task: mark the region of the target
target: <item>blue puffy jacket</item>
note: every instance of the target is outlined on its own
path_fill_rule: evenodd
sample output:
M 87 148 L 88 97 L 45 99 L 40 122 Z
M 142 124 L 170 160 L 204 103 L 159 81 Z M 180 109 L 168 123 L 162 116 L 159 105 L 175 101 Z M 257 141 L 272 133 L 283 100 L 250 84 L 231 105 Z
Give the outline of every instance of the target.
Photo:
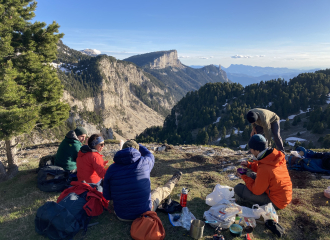
M 118 151 L 114 157 L 114 164 L 110 165 L 104 177 L 103 192 L 104 197 L 108 200 L 113 200 L 114 210 L 117 216 L 123 219 L 133 220 L 139 217 L 143 213 L 151 210 L 152 206 L 151 198 L 150 173 L 154 165 L 154 155 L 145 147 L 140 144 L 139 151 L 134 148 L 126 148 L 120 151 Z

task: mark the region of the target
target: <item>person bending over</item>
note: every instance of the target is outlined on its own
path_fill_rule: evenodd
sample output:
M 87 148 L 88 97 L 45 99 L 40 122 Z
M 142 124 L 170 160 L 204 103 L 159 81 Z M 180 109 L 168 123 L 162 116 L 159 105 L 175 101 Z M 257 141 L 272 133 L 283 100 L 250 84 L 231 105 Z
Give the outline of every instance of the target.
M 150 173 L 154 165 L 155 159 L 152 153 L 145 147 L 140 144 L 138 144 L 133 140 L 128 140 L 123 144 L 123 148 L 114 155 L 114 164 L 110 165 L 107 171 L 104 179 L 103 192 L 104 197 L 108 200 L 112 200 L 115 213 L 120 221 L 132 221 L 137 218 L 146 211 L 155 211 L 162 200 L 163 200 L 170 194 L 174 187 L 181 177 L 181 172 L 174 174 L 170 180 L 162 187 L 157 188 L 151 192 Z
M 251 109 L 247 114 L 246 116 L 248 121 L 252 124 L 253 128 L 251 133 L 251 137 L 255 134 L 264 134 L 270 145 L 271 143 L 271 136 L 273 132 L 273 136 L 277 149 L 280 151 L 284 152 L 284 149 L 282 139 L 280 135 L 280 124 L 279 120 L 280 120 L 279 116 L 275 113 L 266 109 L 256 108 L 255 109 Z
M 93 134 L 88 140 L 88 145 L 84 145 L 80 150 L 78 154 L 77 161 L 77 177 L 80 182 L 84 181 L 87 183 L 92 183 L 98 186 L 102 185 L 102 180 L 107 170 L 103 167 L 109 162 L 103 160 L 103 156 L 100 153 L 104 146 L 104 140 L 102 136 L 98 134 Z
M 87 135 L 87 131 L 82 127 L 77 127 L 74 131 L 69 131 L 65 137 L 65 138 L 61 143 L 56 154 L 54 162 L 54 165 L 62 167 L 65 171 L 72 171 L 76 170 L 77 166 L 76 165 L 76 160 L 79 151 L 82 146 L 82 144 L 85 140 Z
M 234 187 L 235 196 L 236 202 L 246 202 L 251 205 L 256 204 L 263 205 L 272 202 L 276 210 L 277 209 L 283 209 L 292 201 L 292 183 L 286 165 L 285 155 L 281 152 L 275 149 L 267 148 L 267 141 L 261 134 L 257 134 L 252 136 L 248 144 L 250 148 L 250 150 L 254 157 L 254 161 L 252 162 L 243 161 L 241 165 L 250 169 L 255 173 L 249 174 L 251 176 L 236 174 L 243 179 L 246 185 L 240 183 Z

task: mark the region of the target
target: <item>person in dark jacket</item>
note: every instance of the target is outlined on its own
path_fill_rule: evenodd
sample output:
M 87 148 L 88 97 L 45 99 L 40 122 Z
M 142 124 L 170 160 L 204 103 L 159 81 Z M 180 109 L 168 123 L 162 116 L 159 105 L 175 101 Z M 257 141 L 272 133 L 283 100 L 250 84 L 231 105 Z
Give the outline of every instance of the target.
M 83 142 L 85 141 L 87 135 L 87 131 L 82 127 L 77 127 L 74 131 L 69 131 L 65 137 L 65 138 L 61 143 L 56 154 L 54 162 L 54 165 L 62 167 L 65 171 L 71 171 L 76 170 L 76 159 Z
M 131 221 L 137 218 L 146 211 L 155 211 L 162 200 L 163 200 L 170 194 L 174 187 L 181 177 L 181 172 L 174 174 L 172 178 L 162 187 L 157 188 L 151 192 L 150 179 L 150 173 L 154 165 L 155 159 L 152 153 L 145 147 L 140 144 L 138 144 L 133 140 L 129 140 L 124 143 L 122 150 L 117 152 L 114 157 L 114 164 L 110 165 L 105 175 L 103 187 L 103 195 L 108 200 L 112 200 L 115 213 L 120 221 Z
M 76 161 L 77 163 L 77 177 L 79 182 L 93 183 L 97 185 L 101 185 L 101 182 L 106 172 L 105 165 L 109 162 L 103 160 L 103 156 L 99 153 L 103 150 L 104 144 L 104 140 L 102 136 L 98 134 L 93 134 L 88 140 L 88 145 L 84 145 L 80 150 Z

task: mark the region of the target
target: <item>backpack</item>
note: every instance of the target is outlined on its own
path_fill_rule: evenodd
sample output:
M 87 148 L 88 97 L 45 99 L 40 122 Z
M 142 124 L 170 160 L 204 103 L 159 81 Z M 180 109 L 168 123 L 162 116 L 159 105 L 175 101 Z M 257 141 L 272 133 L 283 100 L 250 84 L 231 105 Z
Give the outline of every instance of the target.
M 38 173 L 37 180 L 37 186 L 41 191 L 50 192 L 60 192 L 64 190 L 66 188 L 67 184 L 68 173 L 62 168 L 58 166 L 48 166 L 41 168 Z
M 57 155 L 46 155 L 48 156 L 43 156 L 39 161 L 39 166 L 36 170 L 37 174 L 38 173 L 40 169 L 47 166 L 54 165 L 55 157 Z
M 131 226 L 131 231 L 130 229 L 131 237 L 135 240 L 163 240 L 165 237 L 165 230 L 163 226 L 161 221 L 157 215 L 157 213 L 152 211 L 148 211 L 144 213 L 140 217 L 134 220 Z
M 79 195 L 73 192 L 69 194 L 58 203 L 54 202 L 47 202 L 37 210 L 35 221 L 35 229 L 37 233 L 49 238 L 53 240 L 64 239 L 70 239 L 74 237 L 80 230 L 80 229 L 84 229 L 86 234 L 88 224 L 91 217 L 88 216 L 83 207 L 87 202 L 86 197 L 87 191 Z

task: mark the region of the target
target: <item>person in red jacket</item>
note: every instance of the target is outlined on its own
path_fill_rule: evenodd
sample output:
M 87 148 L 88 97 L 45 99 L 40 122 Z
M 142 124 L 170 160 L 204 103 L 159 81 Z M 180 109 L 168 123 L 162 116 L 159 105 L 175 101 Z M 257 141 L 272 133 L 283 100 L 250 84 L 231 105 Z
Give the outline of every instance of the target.
M 87 183 L 93 183 L 100 186 L 107 170 L 103 167 L 109 162 L 103 160 L 103 155 L 100 154 L 104 146 L 104 140 L 102 136 L 98 134 L 93 134 L 88 140 L 88 145 L 83 146 L 78 153 L 77 161 L 77 177 L 80 182 L 84 181 Z
M 267 148 L 267 142 L 263 135 L 257 134 L 252 136 L 248 144 L 251 152 L 255 157 L 253 162 L 242 161 L 241 165 L 252 170 L 255 173 L 247 174 L 251 176 L 236 174 L 243 179 L 246 185 L 242 184 L 238 184 L 234 188 L 236 202 L 246 202 L 251 205 L 255 204 L 264 205 L 272 202 L 276 210 L 277 209 L 283 209 L 292 201 L 292 183 L 287 169 L 285 156 L 282 152 L 275 149 Z

